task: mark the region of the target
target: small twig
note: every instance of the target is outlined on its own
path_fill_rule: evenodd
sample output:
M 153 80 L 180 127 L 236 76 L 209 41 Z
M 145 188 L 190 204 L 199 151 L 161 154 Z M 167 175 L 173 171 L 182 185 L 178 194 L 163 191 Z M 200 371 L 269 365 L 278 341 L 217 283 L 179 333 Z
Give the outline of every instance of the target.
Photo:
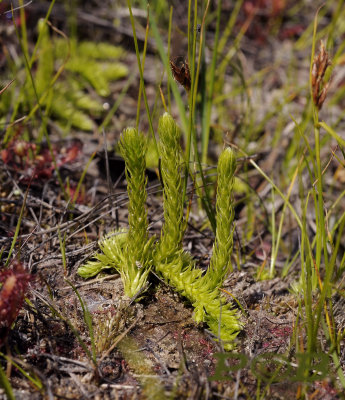
M 333 150 L 332 148 L 332 154 L 329 160 L 326 165 L 322 171 L 322 176 L 324 175 L 330 164 L 335 156 L 336 151 L 337 151 L 339 146 L 337 145 L 335 149 Z M 318 180 L 317 178 L 312 185 L 314 188 L 316 184 L 317 184 Z
M 90 399 L 90 398 L 94 398 L 94 394 L 89 392 L 86 388 L 78 378 L 73 372 L 69 372 L 69 374 L 71 378 L 78 387 L 80 391 L 83 396 L 83 398 Z
M 12 79 L 5 87 L 0 90 L 0 95 L 13 83 L 15 79 Z
M 90 365 L 90 364 L 76 360 L 64 357 L 46 353 L 40 353 L 42 354 L 37 354 L 37 356 L 42 357 L 48 358 L 61 363 L 68 363 L 76 365 L 90 371 L 93 371 L 93 369 Z
M 270 323 L 278 325 L 291 324 L 293 323 L 292 319 L 291 321 L 287 320 L 289 321 L 273 321 L 269 319 L 269 318 L 265 316 L 264 318 L 270 322 Z
M 82 283 L 76 284 L 75 287 L 78 288 L 91 285 L 95 283 L 99 283 L 108 280 L 110 280 L 115 277 L 119 277 L 119 274 L 113 274 L 105 277 L 99 278 L 98 278 Z M 71 289 L 70 286 L 69 286 L 59 289 L 62 290 L 69 290 Z

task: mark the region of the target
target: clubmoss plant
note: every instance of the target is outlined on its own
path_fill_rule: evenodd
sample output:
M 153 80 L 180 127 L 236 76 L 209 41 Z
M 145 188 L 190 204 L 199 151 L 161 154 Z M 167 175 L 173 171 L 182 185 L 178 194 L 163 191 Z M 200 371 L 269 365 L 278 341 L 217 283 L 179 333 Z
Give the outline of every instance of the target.
M 157 272 L 171 285 L 184 296 L 188 298 L 195 308 L 194 318 L 198 322 L 206 321 L 212 331 L 224 341 L 226 347 L 230 348 L 241 327 L 235 312 L 220 294 L 218 289 L 222 285 L 225 275 L 230 269 L 230 259 L 232 248 L 233 220 L 234 215 L 231 196 L 233 186 L 235 167 L 235 158 L 231 149 L 226 149 L 221 155 L 218 168 L 219 178 L 217 205 L 217 219 L 218 226 L 211 266 L 203 277 L 201 270 L 195 268 L 191 255 L 182 250 L 182 240 L 185 227 L 185 222 L 183 218 L 183 207 L 181 191 L 182 186 L 180 156 L 181 151 L 179 143 L 180 135 L 174 119 L 166 112 L 159 122 L 159 128 L 162 178 L 164 187 L 164 217 L 165 221 L 160 240 L 154 256 L 154 265 Z
M 109 235 L 99 242 L 100 248 L 103 254 L 96 254 L 96 261 L 90 261 L 85 265 L 80 267 L 78 273 L 83 277 L 90 277 L 95 275 L 103 269 L 108 268 L 116 268 L 121 275 L 123 281 L 125 294 L 130 297 L 134 296 L 144 289 L 152 263 L 152 245 L 155 237 L 148 238 L 148 227 L 147 214 L 145 208 L 145 204 L 147 195 L 146 190 L 147 179 L 145 175 L 146 163 L 145 165 L 146 143 L 145 137 L 134 128 L 128 128 L 122 133 L 119 145 L 120 151 L 125 161 L 126 167 L 125 171 L 126 175 L 128 196 L 129 196 L 128 215 L 129 228 L 128 233 L 120 232 L 119 236 Z
M 237 335 L 241 327 L 238 321 L 236 313 L 227 302 L 226 304 L 223 298 L 219 296 L 218 292 L 224 281 L 226 274 L 233 270 L 231 262 L 231 257 L 233 246 L 234 218 L 233 199 L 234 176 L 236 167 L 236 159 L 234 153 L 230 148 L 226 148 L 220 155 L 217 168 L 218 181 L 216 207 L 216 220 L 217 224 L 216 235 L 209 267 L 206 274 L 202 277 L 203 285 L 207 290 L 209 301 L 206 308 L 203 306 L 207 313 L 204 318 L 214 333 L 219 329 L 221 339 L 226 340 L 231 342 Z M 201 315 L 203 311 L 199 306 L 197 310 Z M 219 327 L 218 319 L 222 322 Z M 224 347 L 231 347 L 231 343 Z
M 212 278 L 215 289 L 220 282 L 223 282 L 225 275 L 232 270 L 230 255 L 232 254 L 233 243 L 234 219 L 234 215 L 233 200 L 232 196 L 234 183 L 234 177 L 236 166 L 236 161 L 234 153 L 230 148 L 226 148 L 221 154 L 218 161 L 217 173 L 218 177 L 216 209 L 216 220 L 217 226 L 215 239 L 212 256 L 210 262 L 210 267 L 208 273 Z
M 210 266 L 206 274 L 196 267 L 191 255 L 183 250 L 182 241 L 187 223 L 184 217 L 183 190 L 181 172 L 183 168 L 180 143 L 180 132 L 174 119 L 166 112 L 160 119 L 158 129 L 160 139 L 159 148 L 161 159 L 161 174 L 163 186 L 163 195 L 164 223 L 159 240 L 153 249 L 154 237 L 148 238 L 147 214 L 145 209 L 146 195 L 145 161 L 146 143 L 144 137 L 132 128 L 125 130 L 121 138 L 119 147 L 126 164 L 127 187 L 129 199 L 129 232 L 106 237 L 99 242 L 103 254 L 97 254 L 94 260 L 79 268 L 78 273 L 85 278 L 93 276 L 105 268 L 116 268 L 121 274 L 126 294 L 131 297 L 144 287 L 152 264 L 157 273 L 170 285 L 189 300 L 195 309 L 194 317 L 197 322 L 206 322 L 213 333 L 223 341 L 226 349 L 233 347 L 233 341 L 241 328 L 237 313 L 219 292 L 225 276 L 231 269 L 231 256 L 233 241 L 233 223 L 234 215 L 232 197 L 236 160 L 231 149 L 224 150 L 220 157 L 218 167 L 218 185 L 216 211 L 217 232 Z
M 182 169 L 181 158 L 181 149 L 179 144 L 180 136 L 180 132 L 172 117 L 167 112 L 160 118 L 158 127 L 159 139 L 159 149 L 161 160 L 161 176 L 164 187 L 163 193 L 164 205 L 164 225 L 162 229 L 161 236 L 156 253 L 156 260 L 159 264 L 168 262 L 182 251 L 182 241 L 185 230 L 185 223 L 183 215 L 182 188 L 182 184 L 181 173 Z
M 145 137 L 134 128 L 130 128 L 125 130 L 121 137 L 119 145 L 120 151 L 125 161 L 126 167 L 125 171 L 127 182 L 127 189 L 129 198 L 128 213 L 128 217 L 129 229 L 126 244 L 124 250 L 125 264 L 121 272 L 125 288 L 125 293 L 131 297 L 144 287 L 146 283 L 152 261 L 152 244 L 156 237 L 148 238 L 148 227 L 147 214 L 145 206 L 147 195 L 146 189 L 147 179 L 145 174 L 146 166 L 145 158 L 147 145 Z

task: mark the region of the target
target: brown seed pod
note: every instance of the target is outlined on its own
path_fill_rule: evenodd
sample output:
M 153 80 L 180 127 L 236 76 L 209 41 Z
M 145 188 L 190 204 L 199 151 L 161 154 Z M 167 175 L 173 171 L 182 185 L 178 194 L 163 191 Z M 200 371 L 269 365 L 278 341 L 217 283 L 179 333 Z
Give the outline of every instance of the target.
M 324 83 L 324 76 L 327 69 L 332 63 L 327 51 L 326 51 L 323 43 L 321 40 L 320 45 L 319 53 L 314 57 L 311 74 L 312 95 L 315 106 L 320 110 L 325 100 L 329 86 L 329 82 Z
M 186 91 L 190 91 L 191 87 L 191 80 L 189 67 L 187 61 L 180 57 L 179 57 L 174 60 L 170 60 L 170 64 L 173 75 L 176 81 L 180 83 L 186 90 Z

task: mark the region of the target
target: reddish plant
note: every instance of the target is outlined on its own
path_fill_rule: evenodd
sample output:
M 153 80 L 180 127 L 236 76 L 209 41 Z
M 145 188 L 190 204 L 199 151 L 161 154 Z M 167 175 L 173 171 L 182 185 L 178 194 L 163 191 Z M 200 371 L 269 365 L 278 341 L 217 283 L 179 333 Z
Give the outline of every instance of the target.
M 24 299 L 31 277 L 31 276 L 19 262 L 15 262 L 11 268 L 7 269 L 3 268 L 0 272 L 0 282 L 1 286 L 0 293 L 0 346 L 3 344 L 8 334 L 12 324 L 16 319 L 23 304 Z
M 282 30 L 286 29 L 283 21 L 284 11 L 288 8 L 288 4 L 287 0 L 248 0 L 243 3 L 242 9 L 243 13 L 239 20 L 241 28 L 246 26 L 246 35 L 251 38 L 256 42 L 262 44 L 266 43 L 270 35 L 278 29 L 280 37 Z M 287 31 L 282 34 L 289 38 L 292 35 L 297 35 L 301 33 L 298 27 L 290 26 L 290 28 L 294 30 Z M 290 25 L 292 22 L 288 21 Z
M 286 7 L 286 0 L 253 0 L 249 1 L 245 1 L 243 5 L 244 11 L 248 14 L 255 12 L 266 15 L 271 18 L 279 15 L 283 12 Z
M 65 189 L 67 193 L 71 199 L 74 199 L 77 204 L 85 204 L 86 199 L 85 192 L 86 191 L 78 191 L 77 196 L 76 195 L 76 194 L 77 190 L 77 185 L 69 186 L 67 186 L 66 184 Z M 77 197 L 75 199 L 75 196 Z
M 33 178 L 33 180 L 46 180 L 51 178 L 55 167 L 54 166 L 52 155 L 48 147 L 43 144 L 38 152 L 36 144 L 27 142 L 19 139 L 15 136 L 13 140 L 7 145 L 6 149 L 1 150 L 0 155 L 5 164 L 11 166 L 14 170 L 22 175 L 21 182 L 24 183 Z M 82 143 L 78 141 L 73 141 L 68 146 L 62 147 L 57 144 L 52 145 L 52 149 L 56 163 L 58 168 L 66 164 L 71 163 L 79 156 L 82 147 Z

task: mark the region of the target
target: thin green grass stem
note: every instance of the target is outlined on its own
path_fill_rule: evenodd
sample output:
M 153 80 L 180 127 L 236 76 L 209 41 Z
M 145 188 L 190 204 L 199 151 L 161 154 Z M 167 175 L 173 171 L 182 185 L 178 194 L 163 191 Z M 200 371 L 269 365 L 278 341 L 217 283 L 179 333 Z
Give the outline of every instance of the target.
M 333 270 L 335 267 L 335 265 L 339 249 L 340 249 L 341 240 L 343 237 L 343 233 L 345 225 L 345 213 L 344 213 L 341 218 L 339 225 L 336 242 L 335 243 L 332 255 L 330 261 L 330 265 L 331 263 Z M 341 262 L 337 272 L 337 273 L 338 278 L 343 271 L 342 264 Z M 345 252 L 344 255 L 345 257 Z
M 191 16 L 192 4 L 192 0 L 188 0 L 188 20 L 187 31 L 188 47 L 187 52 L 188 58 L 188 62 L 191 68 L 193 68 L 193 65 L 191 64 L 192 56 L 192 47 L 191 42 L 192 44 L 191 33 L 192 29 L 191 27 L 191 23 L 192 19 Z
M 130 86 L 133 82 L 136 75 L 135 73 L 132 73 L 129 77 L 125 85 L 118 96 L 116 101 L 108 112 L 100 126 L 98 128 L 98 132 L 100 132 L 105 128 L 106 128 L 111 121 L 113 117 L 120 105 Z
M 7 356 L 2 353 L 0 353 L 0 357 L 1 356 L 7 360 L 7 362 L 11 363 L 30 383 L 40 391 L 44 389 L 44 386 L 42 382 L 39 378 L 34 372 L 34 371 L 27 372 L 19 363 L 23 363 L 24 366 L 27 367 L 27 365 L 24 361 L 19 358 L 14 359 L 11 357 Z M 9 397 L 9 399 L 11 398 L 13 397 Z M 15 399 L 15 397 L 12 398 Z
M 19 233 L 22 220 L 24 212 L 26 206 L 26 202 L 29 191 L 29 189 L 30 185 L 29 185 L 26 190 L 21 209 L 16 227 L 15 233 L 12 240 L 11 245 L 6 262 L 5 263 L 5 267 L 7 267 L 9 265 L 11 258 L 12 253 L 17 242 L 17 240 Z
M 310 194 L 308 194 L 303 211 L 302 221 L 301 238 L 301 245 L 300 249 L 301 257 L 301 277 L 303 289 L 303 296 L 304 300 L 307 323 L 307 345 L 308 353 L 315 351 L 316 345 L 316 337 L 313 336 L 314 330 L 314 320 L 312 306 L 312 278 L 313 272 L 312 263 L 312 259 L 310 255 L 310 246 L 308 238 L 306 217 Z
M 66 277 L 67 273 L 67 269 L 66 252 L 66 232 L 64 232 L 64 235 L 62 239 L 60 228 L 58 228 L 58 235 L 62 260 L 64 270 L 64 274 Z
M 127 5 L 129 10 L 131 23 L 136 54 L 140 77 L 140 85 L 142 89 L 143 96 L 147 115 L 148 119 L 149 125 L 150 130 L 154 144 L 156 153 L 157 154 L 157 158 L 159 158 L 158 146 L 154 132 L 151 116 L 149 108 L 148 103 L 146 92 L 144 84 L 144 80 L 142 67 L 138 45 L 136 33 L 134 17 L 133 16 L 131 4 L 131 0 L 127 0 Z
M 275 273 L 275 265 L 278 254 L 279 246 L 282 234 L 283 226 L 284 222 L 288 203 L 284 202 L 283 208 L 278 230 L 277 235 L 275 235 L 275 223 L 274 225 L 275 216 L 272 209 L 272 254 L 270 266 L 270 277 L 273 278 Z M 286 197 L 287 201 L 289 201 L 290 196 L 299 171 L 300 171 L 302 163 L 304 159 L 304 156 L 302 156 L 296 169 L 291 180 Z M 274 240 L 274 236 L 276 236 L 276 240 Z
M 233 43 L 224 57 L 216 71 L 217 76 L 224 76 L 227 67 L 230 61 L 235 54 L 245 33 L 250 25 L 254 16 L 253 14 L 252 17 L 248 17 L 244 24 L 242 26 L 240 30 Z
M 188 131 L 186 145 L 186 154 L 185 173 L 183 189 L 182 198 L 183 202 L 185 201 L 189 174 L 189 168 L 191 156 L 191 145 L 194 134 L 193 130 L 195 129 L 194 112 L 195 93 L 194 90 L 196 84 L 195 73 L 196 45 L 196 32 L 195 32 L 197 20 L 197 1 L 195 0 L 194 7 L 194 29 L 192 29 L 191 24 L 191 0 L 189 0 L 188 15 L 188 30 L 187 34 L 188 40 L 188 62 L 190 67 L 191 83 L 191 89 L 188 95 L 189 111 Z M 197 149 L 194 145 L 194 152 L 197 153 Z
M 272 205 L 271 218 L 271 227 L 272 245 L 272 249 L 271 253 L 272 253 L 270 265 L 270 270 L 269 274 L 270 278 L 273 278 L 275 271 L 275 266 L 276 256 L 279 246 L 279 242 L 276 237 L 275 214 L 276 216 L 275 203 L 274 189 L 272 186 L 271 188 Z M 284 203 L 284 207 L 285 205 L 287 203 Z M 281 221 L 283 218 L 282 216 Z
M 316 266 L 320 269 L 322 253 L 324 257 L 325 271 L 325 275 L 318 305 L 316 311 L 316 318 L 314 332 L 316 338 L 323 307 L 325 299 L 329 293 L 331 280 L 333 272 L 333 268 L 328 261 L 327 238 L 326 226 L 325 225 L 324 206 L 323 193 L 322 174 L 320 154 L 320 130 L 319 130 L 316 116 L 315 131 L 315 148 L 317 167 L 317 208 L 317 223 L 316 246 Z
M 234 8 L 222 35 L 222 37 L 219 42 L 218 51 L 220 55 L 223 51 L 225 46 L 232 32 L 237 20 L 238 15 L 240 11 L 244 0 L 237 0 L 234 6 Z
M 317 224 L 316 235 L 316 244 L 315 267 L 319 269 L 321 268 L 322 253 L 324 258 L 325 272 L 324 280 L 320 289 L 321 291 L 316 309 L 312 335 L 315 346 L 322 312 L 327 295 L 329 295 L 331 279 L 333 273 L 333 269 L 328 260 L 327 239 L 327 235 L 325 223 L 323 192 L 323 180 L 320 153 L 320 129 L 318 111 L 317 106 L 313 105 L 314 136 L 315 144 L 316 172 L 315 177 L 317 181 L 316 186 L 316 193 L 314 188 L 316 226 Z M 316 44 L 317 21 L 319 12 L 322 6 L 318 9 L 314 19 L 312 48 L 310 66 L 310 95 L 313 99 L 312 93 L 313 89 L 312 80 L 312 70 Z
M 145 68 L 145 64 L 147 47 L 149 30 L 149 3 L 147 6 L 147 21 L 146 25 L 145 34 L 144 47 L 142 57 L 142 73 L 144 73 Z M 137 108 L 136 125 L 136 129 L 140 128 L 139 127 L 140 114 L 141 102 L 141 96 L 144 84 L 144 81 L 140 79 L 139 93 L 138 95 Z
M 86 175 L 88 169 L 97 152 L 95 151 L 90 157 L 86 165 L 83 170 L 83 171 L 79 180 L 74 194 L 72 200 L 72 204 L 75 205 L 75 203 L 78 197 L 82 183 L 83 182 Z
M 213 100 L 215 79 L 216 75 L 215 75 L 217 59 L 218 51 L 219 36 L 220 24 L 221 6 L 222 2 L 219 0 L 217 8 L 217 15 L 215 36 L 214 43 L 210 73 L 210 79 L 209 86 L 209 90 L 206 97 L 203 105 L 202 122 L 202 152 L 201 161 L 204 165 L 207 161 L 210 130 L 211 115 Z
M 329 47 L 333 44 L 335 35 L 333 34 L 335 33 L 338 21 L 342 19 L 343 20 L 345 14 L 345 10 L 343 6 L 344 4 L 344 0 L 339 0 L 337 6 L 337 7 L 333 13 L 332 16 L 331 20 L 329 24 L 327 24 L 328 35 L 327 43 L 327 47 Z M 336 37 L 340 36 L 337 32 Z
M 331 351 L 331 356 L 333 360 L 334 366 L 334 368 L 337 374 L 342 387 L 345 389 L 345 378 L 344 374 L 336 349 L 333 349 L 332 353 Z M 330 339 L 329 336 L 327 329 L 324 326 L 324 331 L 328 340 Z
M 317 229 L 316 242 L 316 264 L 319 268 L 321 264 L 321 258 L 323 245 L 322 244 L 323 240 L 324 222 L 324 211 L 323 196 L 322 189 L 323 191 L 322 182 L 321 162 L 320 155 L 320 130 L 316 125 L 314 129 L 315 139 L 315 147 L 316 165 L 317 169 L 316 171 L 317 187 L 317 191 L 316 218 L 316 222 L 319 229 Z M 316 114 L 315 119 L 316 124 L 318 118 Z M 314 113 L 317 113 L 316 109 Z
M 297 223 L 302 230 L 302 223 L 295 209 L 292 205 L 288 200 L 287 198 L 268 175 L 251 159 L 249 161 L 252 166 L 271 184 L 287 205 L 292 213 Z M 246 156 L 248 156 L 245 152 L 241 150 L 242 154 Z
M 40 29 L 39 33 L 34 49 L 31 56 L 29 64 L 31 70 L 33 64 L 35 60 L 36 53 L 38 49 L 39 45 L 44 34 L 44 31 Z M 46 24 L 52 11 L 53 7 L 55 3 L 55 0 L 51 0 L 49 8 L 44 18 L 44 24 Z
M 150 21 L 152 29 L 153 34 L 156 42 L 157 48 L 167 74 L 168 80 L 169 78 L 169 83 L 175 99 L 178 108 L 180 120 L 182 125 L 182 130 L 184 135 L 185 141 L 187 136 L 188 128 L 188 122 L 186 114 L 186 108 L 184 103 L 182 100 L 177 84 L 172 75 L 171 71 L 168 57 L 165 51 L 161 36 L 160 34 L 152 12 L 150 14 Z
M 189 126 L 189 131 L 186 154 L 188 166 L 190 159 L 190 140 L 192 139 L 193 143 L 194 153 L 200 175 L 203 185 L 204 195 L 200 192 L 198 183 L 196 186 L 198 194 L 202 201 L 206 213 L 210 221 L 214 234 L 216 231 L 216 221 L 213 209 L 212 209 L 208 186 L 203 171 L 200 157 L 198 149 L 197 136 L 195 128 L 195 111 L 198 88 L 198 82 L 200 70 L 202 51 L 202 46 L 204 39 L 205 23 L 206 17 L 210 3 L 210 0 L 208 0 L 200 28 L 200 37 L 198 53 L 198 61 L 196 71 L 195 70 L 196 44 L 197 9 L 196 11 L 197 3 L 195 0 L 193 40 L 193 45 L 191 76 L 192 85 L 189 100 L 190 107 Z M 183 199 L 185 199 L 188 175 L 186 173 L 183 191 Z
M 282 271 L 281 276 L 283 278 L 285 278 L 287 275 L 291 267 L 295 262 L 300 254 L 300 250 L 298 250 L 294 255 L 291 260 L 288 259 Z
M 0 384 L 4 391 L 6 396 L 7 396 L 8 400 L 16 400 L 10 383 L 1 365 L 0 366 Z M 6 356 L 1 353 L 0 355 L 6 358 Z
M 169 61 L 171 57 L 171 38 L 172 24 L 173 8 L 174 7 L 170 6 L 169 17 L 168 36 L 168 43 L 167 54 Z M 171 96 L 170 81 L 168 78 L 167 83 L 167 89 L 168 105 L 168 109 L 170 115 L 171 113 Z
M 305 29 L 303 33 L 296 42 L 295 45 L 296 50 L 301 50 L 306 48 L 310 46 L 314 47 L 314 51 L 315 50 L 315 44 L 317 40 L 321 37 L 322 37 L 320 34 L 316 35 L 315 24 L 315 22 L 316 18 L 315 18 L 313 22 Z M 328 11 L 325 3 L 318 8 L 318 9 L 316 13 L 316 17 L 319 15 L 321 19 Z M 310 38 L 310 37 L 313 31 L 313 36 L 311 40 Z M 314 52 L 313 50 L 312 53 L 314 56 Z
M 58 317 L 61 321 L 65 322 L 71 330 L 74 335 L 88 358 L 93 364 L 96 369 L 97 367 L 97 360 L 90 351 L 88 347 L 82 338 L 80 334 L 77 329 L 74 325 L 71 320 L 64 316 L 63 315 L 53 303 L 53 299 L 50 300 L 52 301 L 48 301 L 45 296 L 42 296 L 39 292 L 37 295 L 44 304 L 48 306 L 54 316 Z M 48 286 L 48 290 L 50 294 L 51 290 Z
M 27 33 L 26 20 L 26 16 L 25 14 L 26 12 L 24 8 L 24 4 L 23 0 L 19 0 L 19 5 L 20 9 L 19 10 L 20 16 L 20 20 L 22 43 L 22 47 L 23 53 L 28 60 L 29 55 L 28 46 Z M 13 8 L 13 6 L 11 2 L 12 15 L 12 19 L 14 19 Z
M 91 354 L 93 364 L 97 367 L 97 357 L 95 341 L 92 317 L 87 305 L 83 300 L 76 287 L 67 279 L 64 280 L 71 286 L 71 287 L 74 292 L 77 296 L 83 312 L 83 315 L 84 321 L 88 330 L 89 335 L 91 343 L 91 351 L 90 356 Z
M 304 132 L 305 131 L 301 129 L 301 125 L 290 115 L 291 118 L 294 122 L 298 133 L 303 140 L 310 155 L 310 157 L 308 157 L 306 165 L 308 169 L 309 173 L 310 179 L 313 179 L 313 176 L 310 168 L 309 167 L 309 161 L 311 161 L 312 162 L 313 170 L 316 171 L 316 165 L 315 161 L 314 152 L 311 147 L 309 143 L 308 139 Z
M 323 121 L 321 122 L 319 122 L 318 125 L 326 130 L 326 132 L 330 134 L 338 143 L 341 146 L 345 149 L 345 140 L 340 136 L 329 126 Z

